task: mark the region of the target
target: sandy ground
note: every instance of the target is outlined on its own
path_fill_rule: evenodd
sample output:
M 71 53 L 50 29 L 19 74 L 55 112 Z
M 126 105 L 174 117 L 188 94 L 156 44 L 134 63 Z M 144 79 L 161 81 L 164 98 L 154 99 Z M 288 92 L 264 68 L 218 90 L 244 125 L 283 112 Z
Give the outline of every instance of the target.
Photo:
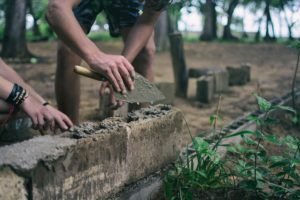
M 277 44 L 252 44 L 206 43 L 200 42 L 185 44 L 185 51 L 187 66 L 190 68 L 204 68 L 216 66 L 218 67 L 237 66 L 243 63 L 251 63 L 252 67 L 251 76 L 251 82 L 244 86 L 240 86 L 230 87 L 230 89 L 226 94 L 222 94 L 222 98 L 220 106 L 220 114 L 222 120 L 219 126 L 225 125 L 237 117 L 244 114 L 255 110 L 257 107 L 252 93 L 257 91 L 258 85 L 260 89 L 261 95 L 268 99 L 285 94 L 291 90 L 291 84 L 294 70 L 296 63 L 296 51 L 285 46 Z M 11 64 L 20 74 L 29 83 L 48 100 L 55 104 L 54 83 L 56 46 L 56 42 L 45 42 L 41 43 L 32 43 L 28 45 L 30 49 L 35 55 L 50 57 L 52 62 L 46 64 Z M 211 104 L 201 104 L 195 101 L 195 97 L 196 85 L 195 80 L 190 80 L 189 84 L 188 99 L 175 99 L 175 106 L 182 110 L 193 134 L 194 135 L 210 129 L 209 116 L 215 113 L 218 101 L 218 95 Z M 82 121 L 90 120 L 91 114 L 97 112 L 99 101 L 98 92 L 99 82 L 85 78 L 81 78 L 81 104 L 80 109 Z M 169 82 L 173 82 L 173 74 L 171 61 L 169 52 L 158 53 L 155 62 L 155 78 L 157 82 L 164 81 Z M 120 52 L 121 46 L 120 41 L 98 42 L 98 46 L 107 52 L 114 53 Z M 72 84 L 69 88 L 72 89 Z

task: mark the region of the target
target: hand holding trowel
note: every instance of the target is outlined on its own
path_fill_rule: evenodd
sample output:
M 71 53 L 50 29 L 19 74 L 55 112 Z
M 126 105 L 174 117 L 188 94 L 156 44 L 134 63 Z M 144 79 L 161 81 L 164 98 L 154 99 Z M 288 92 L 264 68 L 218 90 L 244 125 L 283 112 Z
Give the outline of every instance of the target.
M 145 103 L 149 102 L 153 103 L 157 101 L 165 99 L 164 95 L 158 90 L 156 86 L 151 83 L 146 79 L 142 76 L 140 74 L 136 73 L 135 78 L 135 83 L 134 81 L 135 89 L 132 91 L 128 91 L 126 95 L 124 95 L 118 92 L 114 91 L 115 98 L 118 100 L 125 101 L 131 103 Z M 108 81 L 108 79 L 104 76 L 99 73 L 93 71 L 84 67 L 79 66 L 75 66 L 74 71 L 79 74 L 96 80 L 103 81 Z

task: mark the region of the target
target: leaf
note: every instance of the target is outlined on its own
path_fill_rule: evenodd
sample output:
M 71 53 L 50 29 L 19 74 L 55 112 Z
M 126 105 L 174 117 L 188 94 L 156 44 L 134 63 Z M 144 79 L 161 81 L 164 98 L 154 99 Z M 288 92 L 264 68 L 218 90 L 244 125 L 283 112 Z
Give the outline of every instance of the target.
M 265 125 L 271 125 L 276 124 L 280 121 L 279 120 L 271 117 L 268 117 L 263 121 Z
M 238 152 L 237 149 L 233 146 L 229 146 L 228 148 L 227 146 L 227 151 L 233 153 L 239 154 L 239 150 Z
M 271 110 L 272 106 L 272 104 L 268 101 L 265 99 L 261 97 L 256 94 L 255 95 L 255 96 L 257 100 L 258 105 L 260 110 L 266 112 Z
M 251 121 L 257 121 L 259 118 L 257 116 L 253 115 L 249 115 L 248 117 L 247 115 L 247 119 Z
M 274 144 L 280 144 L 280 142 L 276 136 L 274 135 L 264 135 L 264 137 L 263 137 L 265 140 Z
M 278 105 L 280 106 L 274 106 L 274 108 L 276 108 L 286 111 L 290 112 L 294 114 L 297 114 L 297 111 L 294 109 L 290 107 L 286 106 L 282 106 Z
M 233 138 L 231 137 L 241 136 L 246 134 L 255 135 L 256 133 L 256 132 L 248 130 L 242 130 L 244 131 L 240 131 L 236 133 L 223 137 L 226 138 Z
M 275 162 L 269 166 L 271 167 L 269 168 L 276 168 L 281 167 L 279 168 L 284 167 L 290 164 L 289 160 L 285 159 L 286 160 L 277 161 L 279 162 Z

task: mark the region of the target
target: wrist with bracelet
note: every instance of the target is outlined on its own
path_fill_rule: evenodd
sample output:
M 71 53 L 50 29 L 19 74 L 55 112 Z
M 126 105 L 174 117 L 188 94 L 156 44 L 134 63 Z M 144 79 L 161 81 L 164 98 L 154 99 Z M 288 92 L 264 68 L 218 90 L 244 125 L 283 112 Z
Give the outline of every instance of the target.
M 15 84 L 14 83 L 13 88 L 10 94 L 5 101 L 10 104 L 11 104 L 16 107 L 18 108 L 25 100 L 28 96 L 28 95 L 27 91 L 20 86 L 21 85 Z

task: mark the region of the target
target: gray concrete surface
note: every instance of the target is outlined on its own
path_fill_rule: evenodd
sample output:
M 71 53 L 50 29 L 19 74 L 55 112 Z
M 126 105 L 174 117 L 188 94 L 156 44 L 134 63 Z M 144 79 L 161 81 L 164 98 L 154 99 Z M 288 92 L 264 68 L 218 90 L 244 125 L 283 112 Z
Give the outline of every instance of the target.
M 137 111 L 129 116 L 129 122 L 122 121 L 121 118 L 113 118 L 107 119 L 101 122 L 87 122 L 76 128 L 72 132 L 64 134 L 64 136 L 47 136 L 37 137 L 30 140 L 0 148 L 0 167 L 10 167 L 18 177 L 25 181 L 27 194 L 30 194 L 30 199 L 41 199 L 45 200 L 49 199 L 104 199 L 114 193 L 118 192 L 126 185 L 141 179 L 158 170 L 168 164 L 176 160 L 181 149 L 191 141 L 186 129 L 183 119 L 183 114 L 178 110 L 169 106 L 159 105 L 154 107 Z M 16 192 L 16 187 L 9 186 L 9 189 Z M 5 183 L 1 178 L 0 185 Z

